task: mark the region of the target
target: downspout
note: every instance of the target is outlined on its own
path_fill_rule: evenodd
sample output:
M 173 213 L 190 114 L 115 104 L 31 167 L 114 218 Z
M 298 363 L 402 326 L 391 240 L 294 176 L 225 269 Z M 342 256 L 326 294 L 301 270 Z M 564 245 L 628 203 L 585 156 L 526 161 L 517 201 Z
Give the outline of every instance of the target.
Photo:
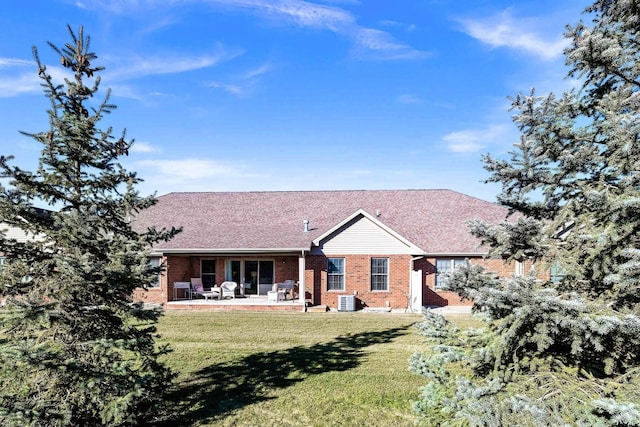
M 413 280 L 414 262 L 425 257 L 425 255 L 421 255 L 423 256 L 412 257 L 410 263 L 410 270 L 409 275 L 410 279 L 409 300 L 408 308 L 412 313 L 414 312 L 413 301 L 413 291 L 414 285 Z M 422 283 L 421 286 L 422 288 Z M 421 303 L 422 305 L 422 300 Z
M 302 305 L 302 312 L 306 312 L 306 301 L 305 294 L 306 296 L 305 285 L 305 275 L 306 265 L 305 254 L 305 250 L 303 249 L 299 258 L 299 277 L 298 281 L 299 287 L 298 292 L 299 290 L 299 298 Z

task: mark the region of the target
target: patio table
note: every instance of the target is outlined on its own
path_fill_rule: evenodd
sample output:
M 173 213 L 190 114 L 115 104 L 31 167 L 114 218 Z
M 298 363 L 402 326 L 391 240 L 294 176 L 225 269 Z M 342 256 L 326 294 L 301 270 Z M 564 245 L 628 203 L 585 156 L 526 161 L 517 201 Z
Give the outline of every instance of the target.
M 180 289 L 183 291 L 182 294 L 183 297 L 180 299 L 191 299 L 191 294 L 190 289 L 191 285 L 190 282 L 174 282 L 173 287 L 173 300 L 178 300 L 178 290 Z

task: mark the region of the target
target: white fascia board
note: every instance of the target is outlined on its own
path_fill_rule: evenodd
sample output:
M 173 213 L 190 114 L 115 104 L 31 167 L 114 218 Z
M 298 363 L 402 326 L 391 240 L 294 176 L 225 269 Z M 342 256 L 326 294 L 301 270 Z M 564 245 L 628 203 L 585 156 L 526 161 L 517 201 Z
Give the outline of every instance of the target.
M 417 255 L 421 255 L 425 253 L 422 249 L 387 226 L 381 222 L 376 218 L 362 209 L 358 209 L 358 210 L 312 241 L 313 246 L 320 246 L 320 242 L 360 215 L 368 219 L 395 238 L 397 239 L 409 247 L 411 251 Z

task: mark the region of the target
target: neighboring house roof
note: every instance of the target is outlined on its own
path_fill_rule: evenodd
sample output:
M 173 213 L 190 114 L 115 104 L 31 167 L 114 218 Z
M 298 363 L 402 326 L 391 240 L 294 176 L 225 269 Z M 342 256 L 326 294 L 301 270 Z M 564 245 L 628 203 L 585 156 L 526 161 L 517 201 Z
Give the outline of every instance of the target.
M 168 242 L 160 242 L 155 249 L 162 252 L 230 252 L 306 250 L 356 215 L 365 213 L 399 237 L 421 249 L 424 254 L 484 254 L 477 239 L 470 235 L 467 220 L 478 219 L 497 224 L 505 220 L 508 210 L 490 202 L 449 190 L 351 190 L 347 191 L 285 191 L 263 192 L 196 192 L 172 193 L 158 197 L 158 204 L 139 213 L 134 221 L 135 228 L 141 231 L 151 226 L 162 227 L 183 226 L 183 232 Z M 304 231 L 303 220 L 309 220 L 309 232 Z

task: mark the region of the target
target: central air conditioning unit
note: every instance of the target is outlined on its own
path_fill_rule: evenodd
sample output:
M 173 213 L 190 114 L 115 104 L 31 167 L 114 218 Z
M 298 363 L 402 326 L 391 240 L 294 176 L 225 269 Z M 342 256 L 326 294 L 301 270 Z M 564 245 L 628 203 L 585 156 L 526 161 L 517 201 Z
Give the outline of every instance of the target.
M 353 295 L 338 295 L 338 311 L 355 311 L 355 296 Z

